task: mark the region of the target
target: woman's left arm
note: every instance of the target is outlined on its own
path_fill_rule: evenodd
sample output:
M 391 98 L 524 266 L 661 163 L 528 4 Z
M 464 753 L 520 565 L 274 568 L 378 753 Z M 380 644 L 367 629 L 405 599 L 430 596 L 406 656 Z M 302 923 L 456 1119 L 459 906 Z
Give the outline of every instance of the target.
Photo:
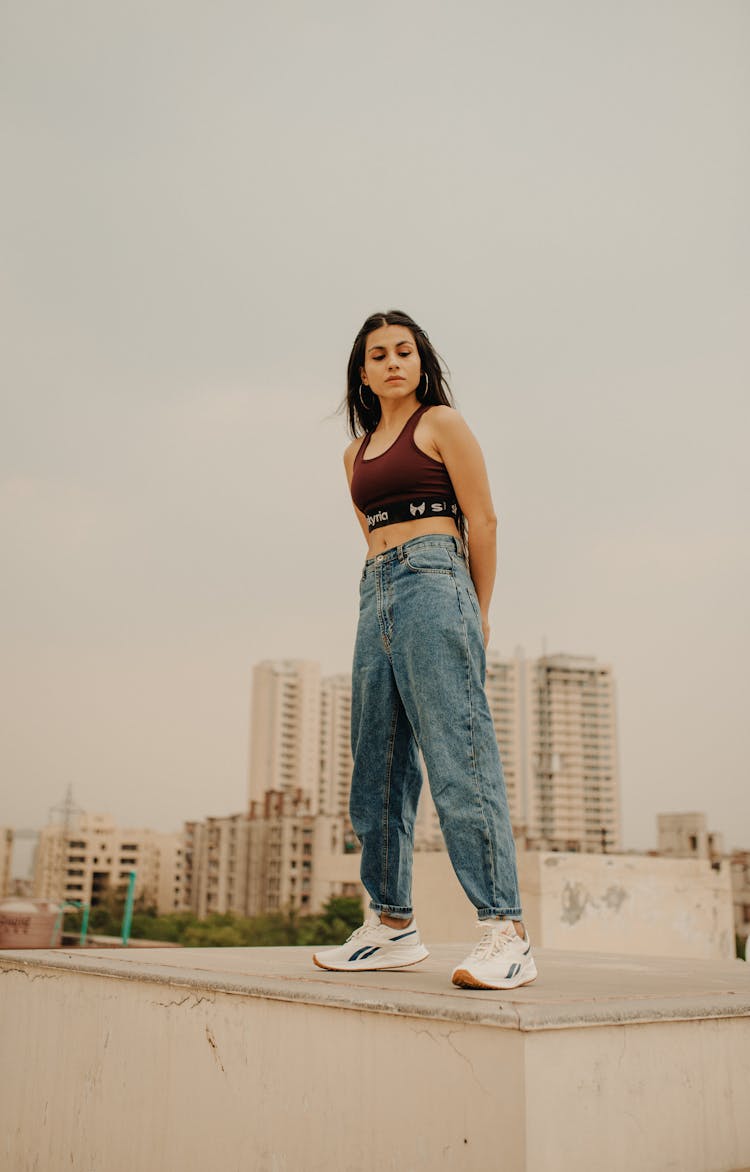
M 497 560 L 497 518 L 494 510 L 485 462 L 479 443 L 458 411 L 447 406 L 437 405 L 430 411 L 434 440 L 451 479 L 459 505 L 467 521 L 470 570 L 479 603 L 486 646 L 489 638 L 489 609 L 495 581 Z

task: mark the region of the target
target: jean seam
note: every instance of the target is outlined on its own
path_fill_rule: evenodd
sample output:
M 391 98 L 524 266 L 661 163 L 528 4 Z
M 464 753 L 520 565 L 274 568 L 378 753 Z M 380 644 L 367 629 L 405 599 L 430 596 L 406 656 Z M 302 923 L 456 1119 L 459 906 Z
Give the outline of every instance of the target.
M 395 702 L 393 711 L 387 757 L 386 780 L 383 813 L 383 850 L 382 861 L 381 890 L 385 893 L 388 889 L 389 834 L 389 822 L 391 779 L 396 733 L 398 722 L 398 702 Z
M 383 587 L 382 580 L 382 575 L 378 576 L 376 572 L 375 582 L 376 592 L 376 612 L 382 640 L 386 653 L 390 660 L 390 644 L 387 631 L 387 603 L 386 592 Z
M 420 574 L 437 574 L 450 575 L 454 572 L 449 568 L 427 567 L 418 567 L 411 564 L 407 557 L 405 560 L 406 567 L 413 573 Z
M 371 900 L 369 905 L 371 909 L 377 912 L 392 916 L 399 919 L 402 915 L 405 920 L 413 915 L 413 908 L 400 905 L 392 905 L 382 904 Z
M 492 845 L 492 839 L 477 774 L 476 749 L 474 735 L 474 706 L 471 682 L 471 656 L 464 612 L 462 608 L 458 581 L 454 578 L 465 643 L 467 672 L 467 690 L 469 701 L 469 716 L 471 751 L 472 773 L 477 798 L 486 836 L 486 843 L 489 856 L 493 901 L 497 891 L 495 860 Z

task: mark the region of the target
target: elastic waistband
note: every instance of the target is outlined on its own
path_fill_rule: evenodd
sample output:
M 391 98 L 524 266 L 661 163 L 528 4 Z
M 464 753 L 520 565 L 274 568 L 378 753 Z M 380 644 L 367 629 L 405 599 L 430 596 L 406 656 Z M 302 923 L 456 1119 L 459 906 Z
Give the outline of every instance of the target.
M 424 545 L 434 545 L 447 546 L 463 558 L 463 547 L 459 539 L 449 534 L 443 534 L 436 533 L 418 536 L 372 557 L 366 559 L 363 569 L 363 573 L 372 568 L 385 562 L 397 561 L 402 562 L 406 560 L 408 554 L 415 546 Z
M 377 506 L 373 506 L 365 512 L 369 531 L 382 526 L 400 522 L 407 522 L 420 519 L 426 516 L 445 516 L 457 518 L 459 510 L 455 497 L 435 496 L 427 495 L 410 500 L 404 499 Z

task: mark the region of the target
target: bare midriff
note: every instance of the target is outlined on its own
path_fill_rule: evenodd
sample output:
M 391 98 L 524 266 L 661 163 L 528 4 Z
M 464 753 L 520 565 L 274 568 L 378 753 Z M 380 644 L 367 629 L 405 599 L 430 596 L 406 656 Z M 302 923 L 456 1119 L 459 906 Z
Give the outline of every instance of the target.
M 443 518 L 428 518 L 382 526 L 372 531 L 368 536 L 368 556 L 371 557 L 402 544 L 410 539 L 428 534 L 447 534 L 460 539 L 460 533 L 453 519 L 447 517 Z

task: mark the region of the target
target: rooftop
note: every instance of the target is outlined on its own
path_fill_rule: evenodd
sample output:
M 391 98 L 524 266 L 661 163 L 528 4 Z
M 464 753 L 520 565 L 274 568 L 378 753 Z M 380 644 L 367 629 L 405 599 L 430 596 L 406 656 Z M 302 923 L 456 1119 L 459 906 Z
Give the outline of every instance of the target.
M 450 984 L 450 970 L 463 959 L 471 945 L 435 945 L 428 959 L 412 968 L 393 971 L 346 974 L 323 971 L 311 962 L 311 947 L 251 948 L 149 948 L 146 958 L 140 948 L 0 951 L 0 970 L 15 961 L 30 970 L 41 968 L 100 975 L 279 1000 L 380 1013 L 392 1013 L 497 1026 L 525 1031 L 594 1025 L 750 1016 L 750 966 L 741 961 L 686 960 L 534 948 L 540 975 L 530 986 L 501 992 L 459 989 Z
M 540 976 L 531 986 L 503 992 L 457 989 L 450 984 L 450 970 L 465 954 L 469 945 L 443 944 L 414 969 L 342 975 L 315 968 L 309 948 L 75 949 L 0 952 L 0 1046 L 4 1070 L 15 1070 L 0 1094 L 0 1134 L 10 1136 L 12 1167 L 51 1167 L 58 1152 L 79 1169 L 97 1169 L 105 1151 L 107 1172 L 132 1172 L 133 1167 L 228 1172 L 337 1172 L 501 1169 L 505 1172 L 662 1172 L 733 1172 L 750 1167 L 750 966 L 741 961 L 686 960 L 534 948 Z

